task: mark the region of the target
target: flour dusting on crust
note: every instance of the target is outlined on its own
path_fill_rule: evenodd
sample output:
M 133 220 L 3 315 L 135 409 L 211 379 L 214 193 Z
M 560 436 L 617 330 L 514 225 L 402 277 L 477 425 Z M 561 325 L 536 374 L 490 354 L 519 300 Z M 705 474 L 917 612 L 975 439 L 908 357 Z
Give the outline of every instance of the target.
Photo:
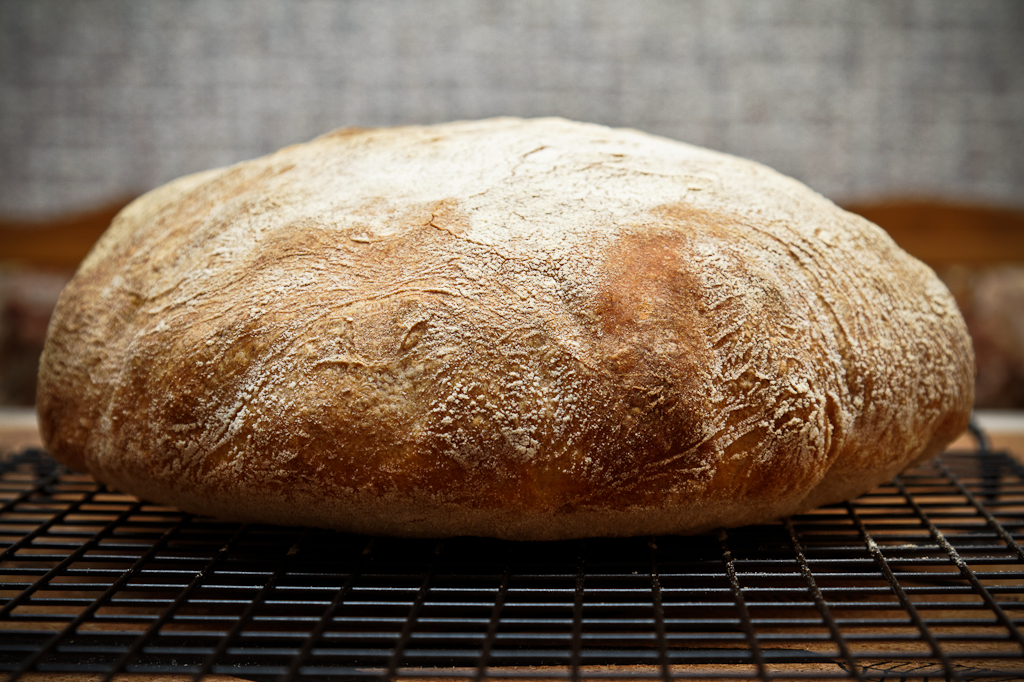
M 527 539 L 699 531 L 772 519 L 810 506 L 854 497 L 941 448 L 964 428 L 973 397 L 973 354 L 962 320 L 949 294 L 930 270 L 904 253 L 877 227 L 840 209 L 797 182 L 751 162 L 632 131 L 551 119 L 497 119 L 419 127 L 338 131 L 263 158 L 177 180 L 137 200 L 119 215 L 62 296 L 51 325 L 40 376 L 39 409 L 46 441 L 56 456 L 116 488 L 188 510 L 235 519 L 316 525 L 363 532 L 433 536 L 471 534 Z

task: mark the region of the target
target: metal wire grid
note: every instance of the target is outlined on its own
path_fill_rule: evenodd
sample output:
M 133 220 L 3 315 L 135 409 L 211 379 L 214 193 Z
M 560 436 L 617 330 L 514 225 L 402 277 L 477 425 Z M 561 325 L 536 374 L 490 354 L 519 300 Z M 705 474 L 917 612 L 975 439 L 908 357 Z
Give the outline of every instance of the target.
M 1024 470 L 1007 455 L 988 451 L 983 442 L 978 452 L 949 453 L 856 501 L 768 525 L 698 536 L 519 544 L 472 538 L 431 541 L 373 538 L 322 531 L 224 523 L 195 517 L 108 492 L 86 476 L 65 472 L 40 451 L 26 451 L 3 464 L 0 482 L 0 669 L 15 679 L 25 672 L 157 673 L 224 674 L 251 680 L 422 679 L 834 679 L 1024 679 L 1024 556 L 1019 541 L 1024 521 Z

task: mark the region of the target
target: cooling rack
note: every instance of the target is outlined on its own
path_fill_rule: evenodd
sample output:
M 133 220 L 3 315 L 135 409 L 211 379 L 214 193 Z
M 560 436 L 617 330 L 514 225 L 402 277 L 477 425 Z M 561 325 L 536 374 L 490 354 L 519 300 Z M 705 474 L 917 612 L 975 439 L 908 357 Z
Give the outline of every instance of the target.
M 66 471 L 40 450 L 25 450 L 0 464 L 0 669 L 10 680 L 31 673 L 93 673 L 109 679 L 120 673 L 226 675 L 258 682 L 284 680 L 693 679 L 1024 680 L 1024 553 L 1019 545 L 1024 521 L 1024 469 L 1004 452 L 992 452 L 981 435 L 976 451 L 951 451 L 857 500 L 771 524 L 696 536 L 520 544 L 468 537 L 438 541 L 375 538 L 319 530 L 232 524 L 191 516 L 108 491 L 86 476 Z

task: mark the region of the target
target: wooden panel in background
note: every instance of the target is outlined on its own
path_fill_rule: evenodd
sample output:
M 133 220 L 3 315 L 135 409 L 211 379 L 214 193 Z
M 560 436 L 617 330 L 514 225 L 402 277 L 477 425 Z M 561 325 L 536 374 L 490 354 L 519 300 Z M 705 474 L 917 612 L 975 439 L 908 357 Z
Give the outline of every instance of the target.
M 891 201 L 880 203 L 855 203 L 843 207 L 863 216 L 887 230 L 901 247 L 932 266 L 953 264 L 978 265 L 1014 262 L 1024 263 L 1024 211 L 1010 209 L 919 201 Z M 75 268 L 119 211 L 130 199 L 122 199 L 89 211 L 47 220 L 30 221 L 0 219 L 0 260 L 47 268 Z
M 0 219 L 0 262 L 10 262 L 25 266 L 49 269 L 75 269 L 115 216 L 131 199 L 122 199 L 88 211 L 41 220 L 18 220 Z
M 903 249 L 934 267 L 953 264 L 974 265 L 989 265 L 1001 263 L 1024 263 L 1024 211 L 1010 209 L 919 201 L 894 201 L 882 203 L 849 204 L 843 208 L 861 215 L 884 228 Z

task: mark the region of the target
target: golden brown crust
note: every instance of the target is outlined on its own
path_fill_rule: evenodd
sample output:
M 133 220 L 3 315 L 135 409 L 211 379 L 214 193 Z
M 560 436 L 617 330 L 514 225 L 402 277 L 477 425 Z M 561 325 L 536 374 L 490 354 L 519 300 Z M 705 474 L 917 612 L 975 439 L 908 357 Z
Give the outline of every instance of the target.
M 757 522 L 858 495 L 947 444 L 964 428 L 973 398 L 973 356 L 966 330 L 951 298 L 931 271 L 898 249 L 883 232 L 792 181 L 753 163 L 637 133 L 557 120 L 496 120 L 437 126 L 338 132 L 251 162 L 178 180 L 139 199 L 121 213 L 60 298 L 41 365 L 38 407 L 44 438 L 56 457 L 116 488 L 191 511 L 235 519 L 324 526 L 363 532 L 434 536 L 469 534 L 526 539 L 683 532 Z

